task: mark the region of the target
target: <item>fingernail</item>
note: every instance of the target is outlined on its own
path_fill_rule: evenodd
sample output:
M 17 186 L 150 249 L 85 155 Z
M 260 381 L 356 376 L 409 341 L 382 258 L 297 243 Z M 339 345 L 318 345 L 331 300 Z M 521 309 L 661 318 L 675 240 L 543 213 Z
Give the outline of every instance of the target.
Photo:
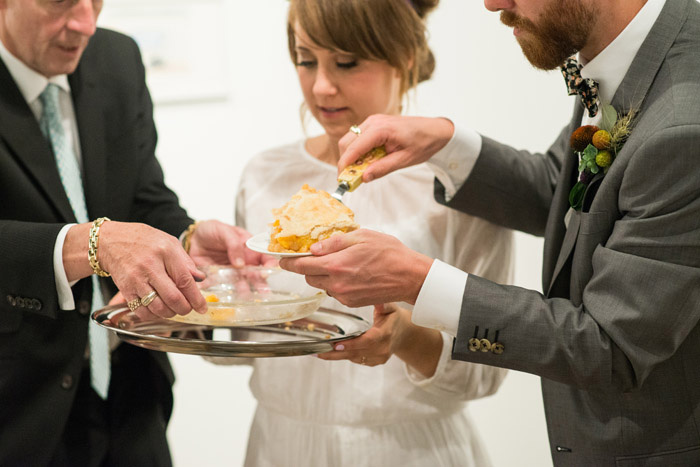
M 241 258 L 236 258 L 234 262 L 234 266 L 239 268 L 244 266 L 245 265 L 245 261 Z
M 342 344 L 338 344 L 335 348 L 334 350 L 339 351 L 341 351 L 345 349 L 345 346 Z
M 368 175 L 367 173 L 365 177 L 367 182 L 373 181 L 374 177 L 370 172 Z
M 195 283 L 196 282 L 203 282 L 204 280 L 205 279 L 200 277 L 194 276 Z
M 319 243 L 315 243 L 311 245 L 310 250 L 312 254 L 320 254 L 322 251 L 322 245 Z

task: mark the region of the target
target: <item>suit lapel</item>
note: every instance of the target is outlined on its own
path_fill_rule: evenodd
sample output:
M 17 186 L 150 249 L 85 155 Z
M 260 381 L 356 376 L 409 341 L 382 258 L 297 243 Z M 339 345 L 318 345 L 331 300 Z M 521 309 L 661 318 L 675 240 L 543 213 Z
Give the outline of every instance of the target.
M 553 199 L 545 235 L 545 240 L 543 263 L 543 290 L 549 290 L 560 269 L 556 267 L 566 232 L 564 221 L 564 217 L 569 208 L 568 196 L 571 189 L 577 180 L 578 174 L 577 170 L 578 162 L 569 145 L 569 134 L 564 134 L 564 157 L 561 172 Z M 577 103 L 570 123 L 568 128 L 576 128 L 580 123 L 584 109 Z
M 612 105 L 622 113 L 627 113 L 632 109 L 639 110 L 659 69 L 675 40 L 688 14 L 688 0 L 667 1 L 659 17 L 641 47 L 613 98 Z M 547 288 L 547 295 L 551 296 L 554 291 L 555 285 L 575 247 L 579 235 L 580 219 L 580 213 L 576 212 L 572 217 L 561 244 L 552 275 Z M 593 186 L 602 182 L 603 174 L 599 174 L 589 183 L 584 200 Z M 568 197 L 569 188 L 559 193 L 559 197 Z M 561 222 L 561 217 L 557 215 L 554 221 Z M 582 115 L 577 111 L 579 123 Z M 550 253 L 549 258 L 555 257 Z M 561 275 L 567 277 L 571 275 Z
M 3 91 L 0 95 L 0 138 L 6 142 L 9 150 L 25 169 L 36 185 L 44 194 L 47 201 L 58 212 L 61 219 L 67 222 L 75 222 L 75 218 L 59 176 L 54 156 L 49 143 L 42 133 L 35 117 L 11 76 L 4 63 L 0 59 L 0 87 Z
M 105 136 L 103 97 L 98 91 L 95 81 L 94 73 L 84 64 L 88 61 L 83 59 L 76 72 L 69 77 L 80 141 L 83 165 L 83 185 L 89 217 L 94 218 L 102 215 L 107 199 L 106 175 Z
M 611 103 L 619 112 L 628 113 L 631 109 L 640 110 L 643 102 L 663 62 L 687 18 L 688 14 L 688 2 L 693 0 L 668 0 L 665 4 L 656 22 L 640 48 L 623 80 L 617 90 Z

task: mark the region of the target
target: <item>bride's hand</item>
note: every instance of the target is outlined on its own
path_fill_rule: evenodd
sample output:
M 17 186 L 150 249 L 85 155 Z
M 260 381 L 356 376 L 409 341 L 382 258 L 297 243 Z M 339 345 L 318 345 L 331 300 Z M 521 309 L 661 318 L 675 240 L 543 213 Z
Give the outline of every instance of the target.
M 319 354 L 318 357 L 325 360 L 349 360 L 355 363 L 370 366 L 385 364 L 389 359 L 404 343 L 405 330 L 410 324 L 410 312 L 392 303 L 388 304 L 375 306 L 374 315 L 374 324 L 369 330 L 359 337 L 345 341 L 336 345 L 333 351 Z

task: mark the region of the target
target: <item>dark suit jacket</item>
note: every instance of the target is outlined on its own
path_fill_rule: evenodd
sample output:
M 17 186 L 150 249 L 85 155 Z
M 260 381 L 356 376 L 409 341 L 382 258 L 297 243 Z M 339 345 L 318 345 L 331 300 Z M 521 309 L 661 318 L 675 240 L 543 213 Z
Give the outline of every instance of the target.
M 61 183 L 49 143 L 43 136 L 36 120 L 4 65 L 0 60 L 0 464 L 42 465 L 52 456 L 72 405 L 78 378 L 84 362 L 92 290 L 90 278 L 84 279 L 73 287 L 77 310 L 59 310 L 52 259 L 56 236 L 64 224 L 76 221 Z M 107 30 L 98 30 L 90 42 L 75 73 L 69 76 L 74 102 L 82 152 L 84 188 L 90 219 L 108 215 L 112 220 L 142 222 L 177 236 L 191 221 L 173 193 L 165 186 L 161 168 L 154 154 L 157 139 L 152 114 L 152 104 L 144 80 L 144 70 L 136 43 L 124 36 Z M 134 378 L 144 379 L 143 391 L 149 391 L 150 374 L 138 373 L 155 369 L 172 383 L 173 375 L 165 354 L 143 350 L 143 368 L 134 368 Z M 170 414 L 172 393 L 163 396 L 171 402 L 165 409 Z
M 640 110 L 632 133 L 605 176 L 597 176 L 588 187 L 582 211 L 573 215 L 567 229 L 564 222 L 569 192 L 577 178 L 577 161 L 569 145 L 570 134 L 581 124 L 580 108 L 547 154 L 527 154 L 486 139 L 470 178 L 449 204 L 468 213 L 545 238 L 543 293 L 499 285 L 471 275 L 465 290 L 458 333 L 452 357 L 541 375 L 552 457 L 556 465 L 589 466 L 700 466 L 700 185 L 700 5 L 694 0 L 668 0 L 611 103 L 620 111 Z M 482 335 L 487 328 L 492 340 L 497 330 L 504 353 L 470 352 L 468 342 L 478 325 Z M 444 190 L 438 184 L 435 196 L 444 202 Z

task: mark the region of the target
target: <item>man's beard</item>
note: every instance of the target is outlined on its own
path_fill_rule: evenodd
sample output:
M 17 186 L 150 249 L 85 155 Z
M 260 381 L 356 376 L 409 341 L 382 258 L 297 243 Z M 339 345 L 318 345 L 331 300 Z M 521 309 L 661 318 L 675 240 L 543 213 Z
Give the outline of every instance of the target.
M 537 24 L 527 19 L 505 10 L 501 12 L 501 20 L 505 25 L 517 28 L 522 32 L 517 39 L 527 59 L 534 67 L 545 70 L 551 70 L 561 66 L 565 59 L 579 51 L 583 48 L 595 24 L 596 10 L 586 5 L 579 0 L 552 0 L 540 17 Z

